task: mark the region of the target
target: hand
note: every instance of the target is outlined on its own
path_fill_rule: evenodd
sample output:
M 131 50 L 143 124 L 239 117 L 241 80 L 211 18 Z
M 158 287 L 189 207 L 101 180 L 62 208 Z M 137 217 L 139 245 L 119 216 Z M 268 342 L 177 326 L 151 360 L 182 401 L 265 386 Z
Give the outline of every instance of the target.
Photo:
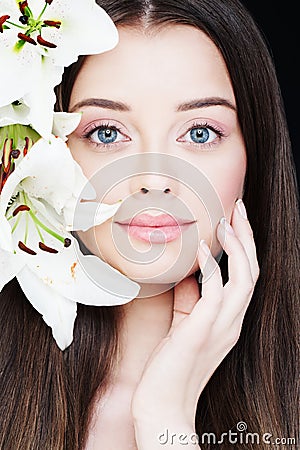
M 253 234 L 248 220 L 242 217 L 235 206 L 232 219 L 233 234 L 225 230 L 224 225 L 218 224 L 217 236 L 228 256 L 228 282 L 223 286 L 220 268 L 211 254 L 207 255 L 200 244 L 198 254 L 199 266 L 203 274 L 202 293 L 200 300 L 198 286 L 194 276 L 190 276 L 177 285 L 174 290 L 174 305 L 173 322 L 168 334 L 154 351 L 146 366 L 139 384 L 133 397 L 132 410 L 139 449 L 161 448 L 158 442 L 147 445 L 151 431 L 161 433 L 168 427 L 179 434 L 188 430 L 192 433 L 194 429 L 195 412 L 200 394 L 215 370 L 236 343 L 240 335 L 243 319 L 259 275 L 259 271 Z M 148 439 L 143 439 L 143 429 L 148 429 Z

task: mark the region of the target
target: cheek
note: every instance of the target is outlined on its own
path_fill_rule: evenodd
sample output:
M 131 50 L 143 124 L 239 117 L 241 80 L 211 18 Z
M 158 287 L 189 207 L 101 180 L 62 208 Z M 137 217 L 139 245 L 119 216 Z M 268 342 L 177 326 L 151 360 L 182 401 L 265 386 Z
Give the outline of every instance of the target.
M 89 149 L 87 149 L 85 144 L 76 137 L 75 135 L 71 134 L 68 138 L 68 146 L 72 155 L 74 159 L 80 166 L 85 176 L 89 179 L 92 177 L 96 170 L 101 168 L 103 164 L 99 157 L 98 158 L 97 152 L 94 152 Z
M 218 193 L 223 206 L 224 212 L 226 217 L 230 219 L 233 208 L 236 200 L 242 197 L 245 177 L 246 171 L 246 156 L 245 151 L 239 153 L 236 157 L 224 162 L 223 166 L 218 168 L 218 173 L 216 173 L 215 186 Z

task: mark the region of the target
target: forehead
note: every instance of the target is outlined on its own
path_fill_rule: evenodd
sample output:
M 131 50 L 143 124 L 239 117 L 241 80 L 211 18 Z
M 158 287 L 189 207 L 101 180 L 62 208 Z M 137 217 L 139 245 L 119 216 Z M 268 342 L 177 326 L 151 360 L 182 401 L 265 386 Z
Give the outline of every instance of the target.
M 227 69 L 223 59 L 215 44 L 201 31 L 193 27 L 184 25 L 168 25 L 156 32 L 148 33 L 129 28 L 119 28 L 119 34 L 120 38 L 117 46 L 112 50 L 102 54 L 87 57 L 74 85 L 71 100 L 71 105 L 85 98 L 101 97 L 121 100 L 130 104 L 134 98 L 151 102 L 157 100 L 164 102 L 176 103 L 180 100 L 214 96 L 225 97 L 234 104 L 234 95 Z

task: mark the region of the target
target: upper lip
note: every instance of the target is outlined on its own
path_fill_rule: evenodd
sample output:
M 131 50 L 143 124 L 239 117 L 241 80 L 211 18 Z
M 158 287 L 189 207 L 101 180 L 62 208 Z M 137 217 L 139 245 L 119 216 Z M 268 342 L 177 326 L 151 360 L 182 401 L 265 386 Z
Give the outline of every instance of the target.
M 138 215 L 133 218 L 122 220 L 118 220 L 117 223 L 124 225 L 136 226 L 147 227 L 156 227 L 177 226 L 195 222 L 194 220 L 180 218 L 176 217 L 172 217 L 171 215 L 167 214 L 162 214 L 155 216 L 148 214 L 143 213 Z

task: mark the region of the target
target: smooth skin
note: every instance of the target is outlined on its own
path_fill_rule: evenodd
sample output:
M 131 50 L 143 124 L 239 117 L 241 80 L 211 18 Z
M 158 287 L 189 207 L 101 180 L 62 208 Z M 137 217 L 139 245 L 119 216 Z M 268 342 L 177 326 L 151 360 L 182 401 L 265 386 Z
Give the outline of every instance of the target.
M 162 449 L 158 436 L 166 430 L 177 435 L 193 433 L 196 407 L 200 394 L 214 371 L 238 340 L 244 316 L 252 295 L 259 273 L 253 234 L 248 220 L 239 212 L 242 204 L 236 205 L 236 200 L 242 197 L 246 165 L 245 147 L 238 123 L 233 90 L 223 59 L 214 45 L 202 32 L 190 27 L 175 25 L 150 35 L 129 29 L 120 29 L 120 42 L 114 50 L 100 55 L 88 57 L 75 83 L 71 98 L 70 111 L 83 111 L 82 122 L 68 140 L 72 153 L 88 177 L 105 165 L 121 157 L 147 151 L 165 153 L 180 157 L 202 170 L 211 182 L 221 201 L 227 222 L 227 231 L 221 222 L 213 231 L 204 219 L 205 211 L 193 196 L 176 181 L 169 185 L 173 193 L 182 199 L 190 208 L 199 224 L 199 246 L 195 263 L 186 277 L 171 290 L 149 298 L 136 299 L 124 306 L 124 319 L 120 332 L 121 358 L 107 390 L 96 405 L 85 450 L 108 450 L 116 448 L 146 450 Z M 93 252 L 133 279 L 149 268 L 132 265 L 116 251 L 111 235 L 110 220 L 90 232 L 81 233 L 80 237 Z M 165 180 L 145 176 L 138 180 L 130 180 L 115 187 L 106 198 L 107 203 L 113 203 L 122 197 L 131 195 L 142 187 L 165 189 Z M 96 128 L 103 123 L 121 126 L 118 142 L 109 147 L 96 145 L 99 139 Z M 196 98 L 224 98 L 232 107 L 217 105 L 176 112 L 175 106 Z M 177 241 L 167 244 L 163 257 L 150 267 L 149 273 L 157 275 L 170 265 L 178 249 Z M 190 127 L 196 121 L 210 130 L 211 143 L 192 145 Z M 81 104 L 90 98 L 105 99 L 121 102 L 130 106 L 130 112 Z M 223 286 L 220 270 L 215 258 L 222 248 L 228 255 L 229 281 Z M 217 237 L 217 244 L 207 256 L 201 240 L 211 244 L 213 235 Z M 203 274 L 201 299 L 194 272 L 200 267 Z M 175 450 L 182 449 L 182 444 L 177 439 L 162 446 Z M 211 132 L 210 125 L 216 125 L 224 131 L 222 138 Z M 146 243 L 135 241 L 136 247 L 143 251 Z M 91 127 L 96 130 L 87 139 L 85 131 Z M 200 448 L 194 444 L 187 444 L 185 448 Z
M 220 225 L 217 232 L 220 242 L 226 236 L 224 249 L 228 256 L 229 280 L 223 287 L 220 269 L 210 252 L 207 257 L 205 248 L 199 245 L 198 262 L 204 276 L 214 267 L 213 273 L 202 286 L 202 295 L 199 300 L 196 280 L 191 275 L 174 288 L 174 309 L 172 323 L 168 335 L 154 351 L 145 368 L 143 375 L 133 398 L 133 414 L 137 435 L 138 449 L 158 449 L 162 447 L 157 441 L 157 437 L 162 429 L 162 424 L 178 437 L 179 433 L 194 434 L 194 420 L 198 398 L 212 374 L 237 341 L 239 337 L 244 316 L 252 296 L 259 273 L 253 234 L 248 220 L 243 218 L 236 205 L 233 213 L 232 224 L 234 234 L 226 232 L 224 225 Z M 171 445 L 163 448 L 182 448 L 179 442 L 178 447 Z M 190 448 L 198 448 L 193 443 Z M 152 432 L 156 427 L 157 433 Z

